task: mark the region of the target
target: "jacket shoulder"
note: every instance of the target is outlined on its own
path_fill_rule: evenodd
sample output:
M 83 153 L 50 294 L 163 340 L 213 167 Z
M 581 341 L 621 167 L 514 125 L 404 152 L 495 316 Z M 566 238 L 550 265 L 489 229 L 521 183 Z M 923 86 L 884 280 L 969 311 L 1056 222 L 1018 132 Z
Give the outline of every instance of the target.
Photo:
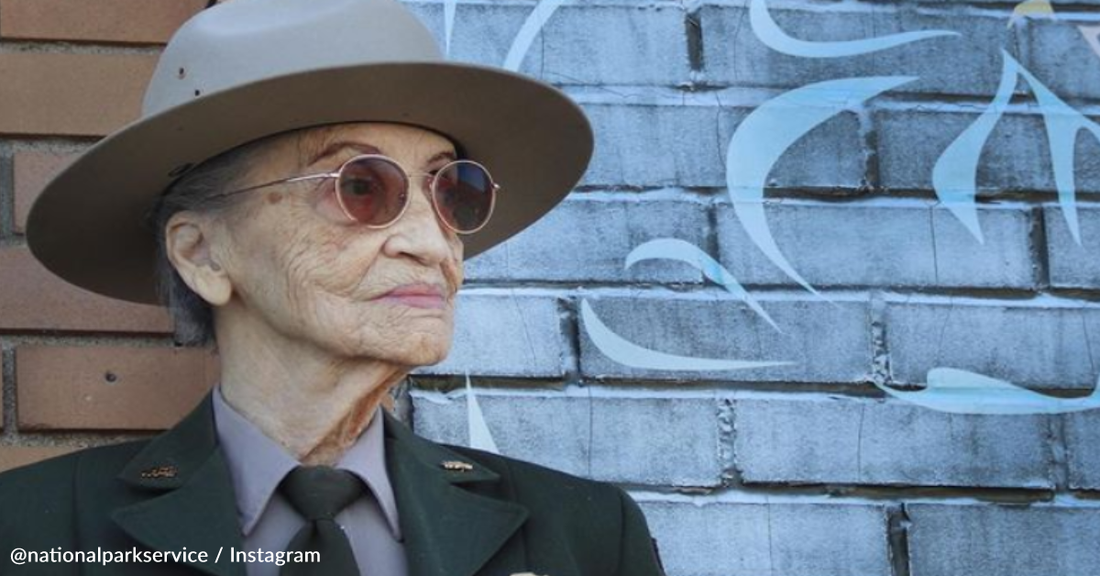
M 51 490 L 71 488 L 73 478 L 79 468 L 82 474 L 117 474 L 123 465 L 147 444 L 149 440 L 136 440 L 115 444 L 86 448 L 5 471 L 0 473 L 0 497 L 8 496 L 12 492 L 16 492 L 20 487 Z
M 530 514 L 527 524 L 528 540 L 571 538 L 573 542 L 571 547 L 584 565 L 600 566 L 594 573 L 627 576 L 660 576 L 663 571 L 645 518 L 639 506 L 627 492 L 614 484 L 584 478 L 525 461 L 470 448 L 448 445 L 449 449 L 473 460 L 502 476 L 503 496 L 518 502 L 527 508 Z
M 73 533 L 73 526 L 76 519 L 74 504 L 77 491 L 104 485 L 112 480 L 126 463 L 148 441 L 141 440 L 112 445 L 84 449 L 0 473 L 0 511 L 0 541 L 7 543 L 23 542 L 27 547 L 48 548 L 52 546 L 64 546 Z

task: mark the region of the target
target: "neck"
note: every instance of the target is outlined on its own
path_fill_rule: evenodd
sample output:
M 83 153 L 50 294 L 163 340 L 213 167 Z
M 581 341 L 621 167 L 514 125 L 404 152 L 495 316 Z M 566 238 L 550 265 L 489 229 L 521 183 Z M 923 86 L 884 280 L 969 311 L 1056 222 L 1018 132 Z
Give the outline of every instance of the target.
M 373 359 L 337 357 L 309 344 L 275 338 L 243 341 L 236 334 L 218 332 L 222 392 L 226 402 L 301 462 L 308 465 L 334 465 L 361 434 L 392 387 L 404 378 L 410 367 Z

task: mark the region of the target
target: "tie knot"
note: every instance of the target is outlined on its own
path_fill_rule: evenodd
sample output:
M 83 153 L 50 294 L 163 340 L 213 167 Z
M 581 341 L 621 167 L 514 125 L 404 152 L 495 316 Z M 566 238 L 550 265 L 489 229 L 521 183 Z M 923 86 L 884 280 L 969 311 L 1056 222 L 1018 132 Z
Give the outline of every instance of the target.
M 331 519 L 363 493 L 364 487 L 360 479 L 349 471 L 326 466 L 299 466 L 290 472 L 282 482 L 280 486 L 281 491 L 293 507 L 308 520 Z

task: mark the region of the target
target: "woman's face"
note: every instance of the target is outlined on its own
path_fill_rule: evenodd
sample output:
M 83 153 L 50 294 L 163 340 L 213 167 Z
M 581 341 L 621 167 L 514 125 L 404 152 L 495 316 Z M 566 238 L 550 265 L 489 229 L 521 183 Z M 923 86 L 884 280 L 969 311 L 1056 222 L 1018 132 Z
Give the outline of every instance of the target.
M 345 358 L 373 358 L 411 366 L 432 364 L 445 359 L 451 344 L 455 295 L 463 280 L 463 245 L 458 236 L 440 223 L 429 201 L 428 179 L 414 174 L 436 171 L 456 156 L 453 144 L 437 133 L 405 125 L 377 123 L 352 123 L 316 128 L 277 138 L 259 156 L 240 187 L 300 175 L 333 172 L 347 159 L 367 152 L 391 157 L 409 173 L 410 203 L 403 216 L 388 228 L 371 229 L 347 219 L 333 194 L 334 179 L 322 179 L 276 185 L 247 193 L 242 202 L 219 217 L 220 241 L 211 249 L 232 286 L 232 314 L 214 313 L 226 320 L 250 325 L 246 333 L 276 335 Z M 389 294 L 395 289 L 407 292 L 405 296 Z

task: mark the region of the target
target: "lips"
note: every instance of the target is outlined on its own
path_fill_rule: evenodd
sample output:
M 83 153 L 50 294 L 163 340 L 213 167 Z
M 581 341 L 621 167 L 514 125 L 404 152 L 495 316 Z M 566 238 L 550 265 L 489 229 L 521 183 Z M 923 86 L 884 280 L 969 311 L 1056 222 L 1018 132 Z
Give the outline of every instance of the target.
M 443 308 L 445 304 L 444 292 L 438 285 L 423 283 L 414 283 L 399 286 L 377 297 L 376 300 L 420 308 Z

